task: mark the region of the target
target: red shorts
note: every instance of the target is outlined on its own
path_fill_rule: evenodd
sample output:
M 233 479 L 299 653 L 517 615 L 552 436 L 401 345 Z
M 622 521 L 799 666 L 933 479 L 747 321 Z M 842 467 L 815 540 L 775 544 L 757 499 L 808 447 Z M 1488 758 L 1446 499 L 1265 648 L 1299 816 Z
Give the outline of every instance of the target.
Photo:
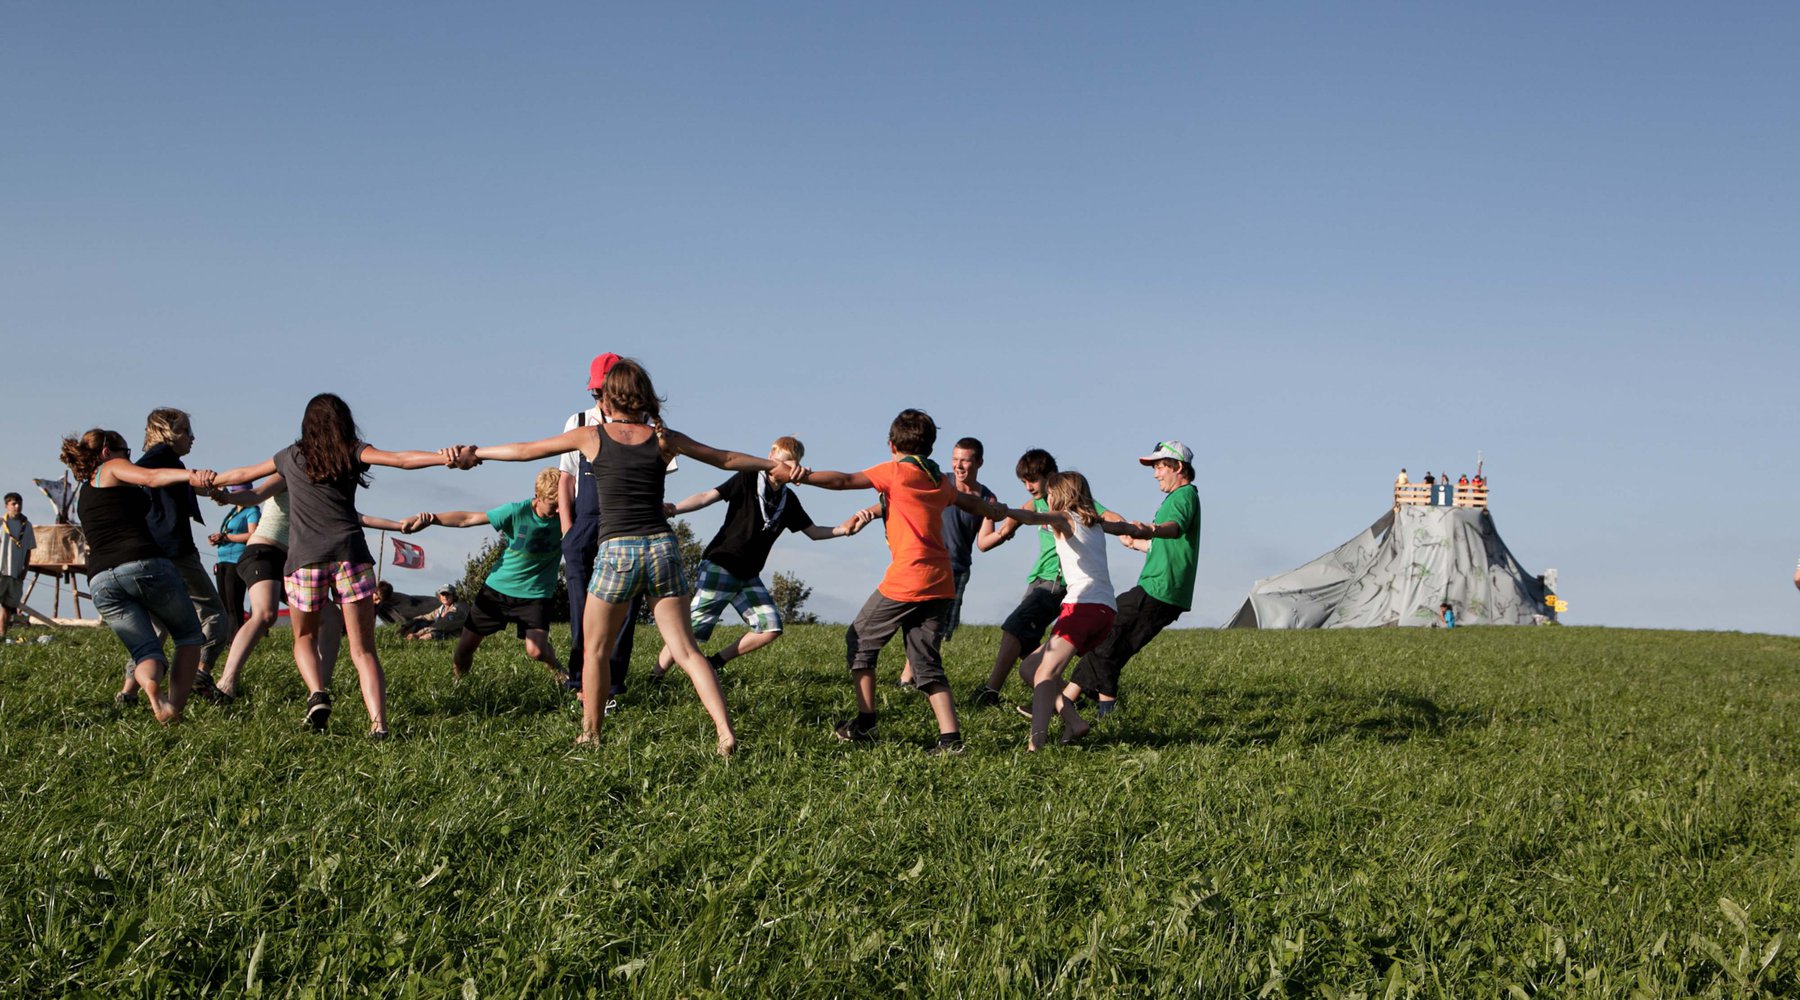
M 1073 646 L 1077 655 L 1086 655 L 1110 634 L 1116 613 L 1114 608 L 1095 603 L 1065 603 L 1050 630 L 1052 636 L 1060 636 Z

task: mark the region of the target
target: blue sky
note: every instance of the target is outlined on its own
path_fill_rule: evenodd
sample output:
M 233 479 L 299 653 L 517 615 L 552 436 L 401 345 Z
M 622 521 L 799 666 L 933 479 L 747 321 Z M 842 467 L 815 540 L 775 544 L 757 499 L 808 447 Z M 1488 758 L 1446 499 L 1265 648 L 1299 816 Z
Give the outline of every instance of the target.
M 886 423 L 905 405 L 933 412 L 947 441 L 972 433 L 988 444 L 987 483 L 1017 500 L 1012 460 L 1037 445 L 1090 476 L 1103 503 L 1145 517 L 1160 497 L 1134 457 L 1163 437 L 1195 448 L 1206 523 L 1194 626 L 1224 621 L 1254 582 L 1323 553 L 1380 516 L 1396 469 L 1467 471 L 1485 454 L 1497 527 L 1525 565 L 1559 569 L 1572 623 L 1800 632 L 1791 414 L 1800 359 L 1800 106 L 1794 101 L 1800 10 L 1789 5 L 1033 4 L 533 6 L 174 5 L 9 5 L 0 17 L 0 319 L 7 387 L 0 473 L 9 490 L 57 473 L 56 440 L 99 423 L 137 438 L 147 409 L 177 404 L 196 417 L 195 463 L 223 467 L 263 458 L 293 438 L 305 399 L 327 388 L 349 399 L 370 441 L 389 448 L 544 437 L 583 403 L 586 361 L 605 349 L 643 359 L 667 397 L 669 423 L 709 443 L 761 453 L 776 434 L 800 435 L 817 467 L 860 468 L 883 458 Z M 381 472 L 363 507 L 372 514 L 491 505 L 528 494 L 531 469 L 491 465 L 476 471 Z M 886 549 L 873 532 L 847 541 L 781 543 L 771 566 L 802 574 L 827 618 L 850 615 L 879 577 Z M 1017 543 L 977 559 L 965 616 L 997 622 L 1017 599 L 1031 552 Z M 432 567 L 394 579 L 421 592 L 459 573 L 476 531 L 421 534 Z M 867 498 L 807 492 L 814 516 L 834 521 Z M 668 488 L 678 498 L 723 478 L 688 462 Z M 1111 572 L 1124 587 L 1141 558 L 1115 547 Z

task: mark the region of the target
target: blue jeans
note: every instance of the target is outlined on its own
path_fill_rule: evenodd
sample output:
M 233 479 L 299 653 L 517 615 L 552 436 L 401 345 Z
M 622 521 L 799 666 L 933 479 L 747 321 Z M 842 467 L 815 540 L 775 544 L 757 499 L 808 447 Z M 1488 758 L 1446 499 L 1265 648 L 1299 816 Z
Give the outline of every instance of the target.
M 159 622 L 172 636 L 177 647 L 205 645 L 206 640 L 189 594 L 174 563 L 164 558 L 131 561 L 90 577 L 92 599 L 103 620 L 126 647 L 134 664 L 151 658 L 167 663 L 154 625 Z

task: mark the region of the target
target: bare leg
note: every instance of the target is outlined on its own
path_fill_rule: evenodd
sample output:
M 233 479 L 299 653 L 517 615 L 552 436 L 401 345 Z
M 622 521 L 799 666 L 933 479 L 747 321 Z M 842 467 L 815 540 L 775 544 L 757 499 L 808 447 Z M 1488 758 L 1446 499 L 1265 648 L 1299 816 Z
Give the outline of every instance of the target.
M 1003 631 L 1000 645 L 997 652 L 994 666 L 991 671 L 986 686 L 995 691 L 1003 690 L 1010 670 L 1023 654 L 1022 644 L 1017 637 Z
M 901 684 L 909 684 L 914 682 L 914 670 L 909 658 L 904 663 L 899 679 Z
M 319 612 L 319 624 L 315 639 L 320 667 L 320 675 L 325 690 L 330 687 L 345 630 L 343 611 L 337 604 L 327 602 Z
M 460 679 L 466 676 L 471 668 L 474 655 L 485 637 L 465 627 L 459 636 L 453 655 L 453 673 L 456 678 Z
M 953 699 L 949 687 L 946 685 L 941 689 L 928 695 L 928 699 L 933 711 L 940 734 L 959 732 L 959 723 L 955 712 Z
M 310 694 L 329 691 L 329 675 L 326 671 L 328 662 L 321 659 L 318 638 L 322 615 L 322 610 L 306 611 L 291 608 L 290 621 L 293 633 L 293 654 L 296 667 Z
M 167 663 L 159 657 L 152 657 L 137 662 L 134 666 L 132 683 L 127 686 L 131 691 L 142 690 L 157 721 L 166 725 L 178 720 L 179 716 L 162 687 L 162 673 L 167 670 Z
M 615 637 L 624 628 L 629 626 L 630 602 L 613 603 L 599 599 L 590 593 L 584 605 L 583 616 L 583 632 L 582 731 L 577 740 L 577 744 L 597 742 L 600 738 L 604 707 L 611 688 L 610 656 Z
M 375 647 L 374 638 L 374 608 L 372 599 L 362 599 L 341 605 L 345 632 L 353 662 L 357 671 L 362 695 L 371 725 L 371 732 L 385 733 L 387 729 L 385 714 L 385 679 Z
M 728 662 L 774 643 L 781 635 L 780 631 L 750 632 L 743 635 L 732 645 L 721 649 L 717 655 L 722 662 Z
M 713 722 L 717 733 L 717 751 L 722 756 L 730 756 L 738 745 L 723 694 L 711 665 L 700 651 L 691 631 L 688 596 L 654 598 L 652 612 L 667 649 L 686 674 Z
M 182 646 L 175 649 L 173 665 L 169 679 L 169 699 L 175 711 L 175 721 L 179 721 L 192 689 L 200 663 L 203 647 L 197 646 Z
M 1038 750 L 1048 743 L 1050 719 L 1053 715 L 1062 714 L 1065 722 L 1064 741 L 1071 741 L 1085 734 L 1088 726 L 1071 707 L 1064 713 L 1059 713 L 1059 688 L 1063 671 L 1074 654 L 1074 647 L 1065 639 L 1054 635 L 1026 660 L 1032 665 L 1032 719 L 1028 750 Z M 1021 663 L 1021 673 L 1025 673 L 1025 664 Z
M 853 678 L 853 684 L 857 706 L 859 713 L 868 714 L 874 714 L 875 673 L 873 669 L 855 671 Z
M 546 631 L 537 629 L 527 629 L 524 638 L 525 651 L 528 657 L 545 664 L 559 681 L 566 679 L 565 672 Z
M 249 619 L 236 631 L 226 659 L 226 664 L 216 683 L 219 690 L 234 697 L 239 693 L 238 678 L 249 656 L 270 630 L 278 618 L 281 585 L 279 581 L 265 580 L 250 586 L 248 594 L 250 609 Z

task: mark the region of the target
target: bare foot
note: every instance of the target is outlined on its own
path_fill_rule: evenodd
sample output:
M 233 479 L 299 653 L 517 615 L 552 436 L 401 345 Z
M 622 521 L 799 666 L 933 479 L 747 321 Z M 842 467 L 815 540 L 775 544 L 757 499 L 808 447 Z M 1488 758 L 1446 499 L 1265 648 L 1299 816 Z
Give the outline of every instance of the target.
M 580 734 L 575 742 L 578 745 L 597 745 L 600 740 L 600 735 L 595 732 L 589 732 L 585 731 Z
M 720 739 L 717 744 L 716 751 L 721 758 L 729 758 L 735 753 L 738 743 L 734 735 L 734 737 Z

